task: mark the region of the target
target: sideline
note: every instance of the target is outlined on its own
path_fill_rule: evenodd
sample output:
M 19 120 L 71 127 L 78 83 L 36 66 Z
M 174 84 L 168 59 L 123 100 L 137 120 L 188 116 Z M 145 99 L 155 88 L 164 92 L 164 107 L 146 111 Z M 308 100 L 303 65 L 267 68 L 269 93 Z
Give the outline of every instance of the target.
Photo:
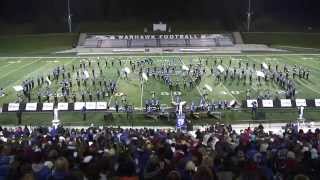
M 167 54 L 151 55 L 147 54 L 143 55 L 134 55 L 136 54 L 128 55 L 104 55 L 107 57 L 116 57 L 118 58 L 131 56 L 132 57 L 167 57 L 165 56 L 172 57 L 176 57 L 187 56 L 196 57 L 203 56 L 201 57 L 212 56 L 222 57 L 226 56 L 233 57 L 249 56 L 253 57 L 266 56 L 314 56 L 319 56 L 320 58 L 320 53 L 278 53 L 280 54 L 274 53 L 266 53 L 252 54 L 248 54 L 245 53 L 241 54 L 193 54 L 189 54 L 173 55 Z M 47 58 L 48 59 L 53 58 L 57 59 L 76 58 L 82 59 L 85 58 L 89 58 L 102 57 L 98 55 L 99 56 L 10 56 L 6 56 L 0 57 L 0 59 L 6 59 L 4 58 L 11 59 L 15 59 L 19 58 L 23 59 L 34 58 L 39 58 L 43 59 Z

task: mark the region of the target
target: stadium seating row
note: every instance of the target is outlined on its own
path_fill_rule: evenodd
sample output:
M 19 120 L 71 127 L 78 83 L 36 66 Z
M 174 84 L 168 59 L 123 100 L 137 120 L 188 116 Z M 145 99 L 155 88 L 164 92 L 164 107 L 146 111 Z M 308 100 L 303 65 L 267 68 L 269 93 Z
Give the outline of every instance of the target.
M 213 35 L 206 35 L 198 39 L 118 39 L 110 38 L 110 36 L 92 35 L 87 36 L 82 46 L 86 48 L 129 48 L 134 47 L 132 48 L 139 47 L 219 47 L 232 46 L 234 45 L 232 37 L 229 35 L 211 34 Z

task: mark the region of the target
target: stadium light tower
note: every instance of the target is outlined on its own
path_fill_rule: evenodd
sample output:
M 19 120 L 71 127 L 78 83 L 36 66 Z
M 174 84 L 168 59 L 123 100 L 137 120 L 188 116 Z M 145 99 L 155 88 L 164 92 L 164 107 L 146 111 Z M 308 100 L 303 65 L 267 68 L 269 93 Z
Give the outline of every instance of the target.
M 252 13 L 251 10 L 251 0 L 248 0 L 248 5 L 247 20 L 247 31 L 250 32 L 251 18 Z
M 72 22 L 70 8 L 70 0 L 67 0 L 68 15 L 68 23 L 69 31 L 71 34 L 72 30 Z

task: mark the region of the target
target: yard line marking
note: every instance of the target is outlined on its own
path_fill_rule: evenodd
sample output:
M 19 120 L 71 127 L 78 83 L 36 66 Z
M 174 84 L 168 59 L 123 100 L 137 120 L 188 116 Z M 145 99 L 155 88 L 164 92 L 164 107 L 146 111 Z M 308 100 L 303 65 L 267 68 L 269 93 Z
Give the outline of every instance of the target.
M 320 92 L 314 89 L 307 84 L 301 80 L 297 79 L 293 80 L 296 82 L 297 82 L 308 89 L 318 94 L 320 94 Z M 289 57 L 285 56 L 281 57 L 284 58 L 281 60 L 285 60 L 293 62 L 297 62 L 299 65 L 299 60 L 294 58 L 290 59 Z M 304 64 L 304 66 L 310 66 L 308 67 L 313 68 L 319 70 L 320 70 L 320 69 L 314 66 L 310 65 L 307 63 L 308 64 Z M 292 66 L 291 63 L 290 66 Z M 303 57 L 302 55 L 301 57 Z
M 111 102 L 113 97 L 115 96 L 113 95 L 112 94 L 109 100 L 108 105 L 109 106 Z M 119 76 L 116 81 L 116 87 L 118 84 L 118 82 L 120 78 L 120 76 Z
M 53 64 L 46 63 L 46 64 L 42 66 L 39 68 L 38 68 L 32 72 L 22 78 L 26 79 L 29 78 L 35 73 L 39 73 L 39 71 L 44 69 L 47 68 L 47 65 L 51 65 Z M 6 89 L 8 89 L 12 86 L 19 83 L 20 80 L 22 83 L 22 79 L 18 79 L 17 81 L 11 83 L 4 87 Z M 67 63 L 63 65 L 71 64 L 70 63 L 70 62 Z M 72 59 L 71 63 L 73 61 Z
M 297 79 L 293 81 L 295 81 L 300 82 L 298 83 L 310 90 L 318 94 L 320 94 L 320 92 L 317 90 L 311 87 L 309 86 L 311 85 L 306 84 L 306 83 L 299 79 Z M 308 68 L 315 69 L 316 71 L 319 70 L 320 70 L 320 69 L 315 66 L 309 65 L 309 63 L 307 63 L 302 65 L 306 66 L 310 67 Z M 295 59 L 290 59 L 287 57 L 282 57 L 285 59 L 291 61 L 297 62 L 299 60 Z M 301 57 L 303 57 L 302 55 Z
M 140 106 L 142 110 L 143 106 L 142 108 L 143 101 L 143 97 L 144 87 L 143 89 L 144 85 L 143 87 L 143 82 L 140 81 L 141 91 L 141 98 L 140 96 L 141 100 L 141 106 Z
M 317 90 L 312 88 L 307 84 L 303 82 L 304 81 L 297 79 L 299 80 L 295 80 L 299 82 L 299 84 L 300 84 L 310 90 L 318 94 L 320 94 L 320 92 Z
M 226 90 L 228 94 L 232 97 L 238 102 L 240 102 L 230 91 L 229 89 L 225 87 L 225 86 L 221 81 L 220 84 L 218 85 L 220 85 Z
M 304 63 L 303 66 L 307 66 L 312 69 L 314 69 L 318 71 L 320 71 L 320 67 L 319 69 L 318 67 L 308 63 Z M 298 59 L 290 59 L 287 57 L 282 57 L 287 60 L 296 62 L 296 64 L 300 64 L 301 62 L 300 63 Z M 303 57 L 302 55 L 301 58 Z
M 1 80 L 4 76 L 5 77 L 10 74 L 20 70 L 24 68 L 25 67 L 40 61 L 41 58 L 35 61 L 33 61 L 29 63 L 22 66 L 20 66 L 20 67 L 6 73 L 1 76 L 0 77 Z
M 15 64 L 12 63 L 7 63 L 7 64 L 0 67 L 0 69 L 2 69 L 8 66 L 13 65 Z
M 198 86 L 196 86 L 197 91 L 198 91 L 200 96 L 202 97 L 203 96 Z M 186 65 L 181 59 L 180 57 L 179 60 L 185 67 Z M 193 82 L 194 80 L 190 74 L 188 75 L 192 80 Z

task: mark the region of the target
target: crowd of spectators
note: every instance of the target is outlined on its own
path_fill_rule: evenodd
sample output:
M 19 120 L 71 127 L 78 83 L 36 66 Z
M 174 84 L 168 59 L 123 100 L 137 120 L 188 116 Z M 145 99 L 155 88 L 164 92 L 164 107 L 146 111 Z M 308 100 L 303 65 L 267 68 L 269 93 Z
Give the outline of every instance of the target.
M 145 180 L 180 180 L 299 180 L 320 180 L 320 161 L 319 157 L 320 147 L 320 130 L 305 132 L 288 126 L 283 134 L 274 134 L 270 132 L 265 132 L 262 125 L 254 129 L 249 128 L 237 133 L 229 126 L 216 124 L 202 131 L 198 130 L 192 133 L 187 133 L 171 130 L 139 129 L 101 128 L 89 127 L 85 129 L 71 129 L 60 127 L 56 129 L 45 127 L 30 128 L 26 127 L 8 128 L 0 128 L 0 179 L 19 180 L 30 180 L 34 179 L 41 180 L 105 180 L 109 179 L 132 180 L 140 179 Z

